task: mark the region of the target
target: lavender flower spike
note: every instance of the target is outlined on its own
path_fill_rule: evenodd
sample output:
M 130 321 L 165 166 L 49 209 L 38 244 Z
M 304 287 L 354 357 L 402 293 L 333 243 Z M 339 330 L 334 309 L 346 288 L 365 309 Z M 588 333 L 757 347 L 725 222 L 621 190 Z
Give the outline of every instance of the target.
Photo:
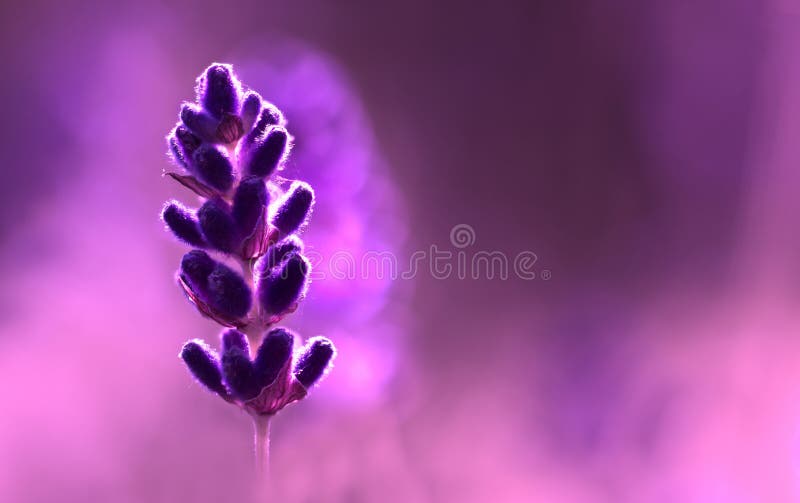
M 188 342 L 183 346 L 180 356 L 196 379 L 210 390 L 224 396 L 228 394 L 222 382 L 222 376 L 220 368 L 218 356 L 202 341 L 197 339 Z
M 272 219 L 272 225 L 278 229 L 284 235 L 288 235 L 295 232 L 304 225 L 310 215 L 314 200 L 314 194 L 313 190 L 306 182 L 296 181 L 292 183 L 286 194 L 278 204 L 276 212 Z
M 294 363 L 295 334 L 273 325 L 294 310 L 308 289 L 310 264 L 303 254 L 303 242 L 294 234 L 306 224 L 314 203 L 314 192 L 308 184 L 294 181 L 286 190 L 282 179 L 271 179 L 288 157 L 292 138 L 286 128 L 286 119 L 276 106 L 262 99 L 258 92 L 243 89 L 230 64 L 213 63 L 197 78 L 196 103 L 183 103 L 178 124 L 166 135 L 170 156 L 186 172 L 166 174 L 202 199 L 197 212 L 173 200 L 167 202 L 162 212 L 163 222 L 178 239 L 195 248 L 182 257 L 176 281 L 198 311 L 226 328 L 221 335 L 220 355 L 199 339 L 186 342 L 180 355 L 193 375 L 203 385 L 252 416 L 255 429 L 256 465 L 266 474 L 268 451 L 268 425 L 272 417 L 286 406 L 307 396 L 308 390 L 327 372 L 336 353 L 332 343 L 321 337 L 312 338 Z M 279 200 L 269 209 L 270 194 L 282 194 Z M 200 248 L 223 255 L 222 262 Z
M 322 337 L 314 337 L 309 340 L 305 348 L 303 353 L 295 366 L 294 371 L 295 378 L 306 388 L 310 388 L 331 368 L 331 364 L 336 355 L 336 351 L 332 342 L 326 338 Z

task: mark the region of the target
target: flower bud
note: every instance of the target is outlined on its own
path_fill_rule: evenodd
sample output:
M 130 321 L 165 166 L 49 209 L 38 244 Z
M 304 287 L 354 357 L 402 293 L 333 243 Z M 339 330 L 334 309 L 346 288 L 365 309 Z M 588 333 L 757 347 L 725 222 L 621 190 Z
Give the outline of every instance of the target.
M 216 321 L 224 326 L 238 326 L 242 324 L 252 304 L 252 293 L 244 279 L 236 272 L 224 264 L 213 260 L 206 252 L 199 250 L 192 250 L 183 257 L 179 274 L 179 285 L 183 287 L 188 298 L 197 308 L 200 313 Z
M 184 103 L 181 108 L 180 115 L 180 119 L 185 127 L 198 137 L 204 141 L 212 143 L 217 142 L 216 134 L 219 121 L 212 117 L 194 104 Z
M 252 303 L 252 293 L 245 281 L 238 273 L 221 263 L 216 263 L 215 268 L 208 277 L 207 288 L 207 304 L 217 313 L 229 319 L 235 320 L 244 318 L 249 311 Z
M 228 191 L 234 183 L 233 165 L 227 155 L 221 149 L 209 144 L 204 144 L 194 152 L 191 164 L 193 170 L 201 181 L 207 185 L 222 192 Z
M 245 140 L 246 144 L 251 144 L 263 136 L 271 126 L 285 126 L 285 120 L 279 109 L 274 105 L 263 100 L 260 105 L 262 107 L 257 120 L 252 130 L 246 135 Z
M 269 274 L 258 278 L 257 294 L 262 307 L 267 314 L 274 316 L 284 315 L 300 298 L 305 292 L 308 283 L 309 263 L 300 253 L 291 253 L 281 265 L 270 270 Z
M 176 201 L 171 201 L 167 203 L 162 212 L 162 219 L 176 237 L 191 246 L 201 248 L 207 246 L 206 242 L 201 233 L 198 221 L 193 212 Z
M 242 236 L 250 236 L 254 231 L 259 219 L 265 218 L 267 199 L 268 198 L 265 184 L 263 180 L 257 177 L 250 177 L 241 181 L 234 195 L 232 211 L 232 217 L 236 224 L 238 230 Z
M 336 353 L 335 347 L 331 341 L 323 337 L 315 337 L 310 339 L 306 345 L 302 354 L 294 368 L 294 373 L 295 377 L 304 387 L 309 388 L 319 380 L 329 369 Z
M 294 181 L 287 192 L 277 204 L 277 209 L 272 219 L 272 225 L 278 229 L 284 235 L 292 234 L 303 226 L 310 214 L 312 206 L 314 202 L 314 194 L 313 190 L 307 183 L 299 181 Z
M 208 278 L 213 271 L 216 263 L 205 251 L 199 250 L 191 250 L 182 257 L 180 268 L 180 274 L 184 279 L 196 292 L 205 292 Z
M 256 383 L 256 379 L 252 363 L 244 352 L 237 348 L 233 348 L 223 354 L 221 359 L 222 363 L 222 369 L 227 386 L 230 390 L 232 395 L 241 400 L 246 401 L 256 397 L 260 391 Z
M 222 382 L 222 377 L 218 355 L 202 341 L 198 339 L 187 342 L 183 347 L 180 356 L 183 360 L 195 378 L 208 389 L 221 395 L 226 396 L 227 392 Z
M 230 65 L 214 63 L 208 67 L 197 80 L 197 96 L 204 109 L 214 117 L 220 119 L 226 114 L 238 114 L 239 102 L 241 90 L 241 86 Z
M 226 253 L 233 253 L 238 245 L 240 241 L 235 222 L 230 213 L 230 207 L 226 202 L 218 198 L 214 198 L 206 201 L 198 211 L 199 224 L 206 242 L 214 248 Z
M 266 253 L 260 258 L 256 264 L 255 269 L 259 276 L 265 276 L 269 274 L 270 270 L 279 265 L 291 253 L 300 253 L 303 249 L 303 242 L 296 236 L 292 235 L 283 240 L 270 246 Z
M 260 384 L 264 387 L 268 386 L 274 382 L 280 372 L 291 358 L 293 346 L 294 338 L 293 334 L 287 330 L 282 328 L 277 328 L 272 330 L 265 336 L 263 341 L 257 352 L 254 365 L 256 376 Z
M 185 169 L 190 169 L 187 161 L 184 157 L 183 153 L 173 133 L 168 136 L 167 141 L 169 149 L 169 153 L 175 163 L 179 165 Z
M 240 114 L 242 123 L 243 130 L 245 134 L 249 134 L 261 112 L 261 105 L 262 99 L 260 95 L 253 91 L 249 91 L 245 96 L 243 100 Z
M 280 165 L 288 152 L 288 147 L 289 137 L 286 129 L 281 126 L 273 126 L 266 133 L 264 137 L 256 140 L 253 145 L 248 147 L 244 160 L 244 172 L 248 174 L 264 178 L 269 177 Z
M 174 135 L 178 145 L 184 157 L 187 161 L 191 159 L 195 151 L 199 148 L 202 143 L 202 140 L 185 126 L 179 124 L 174 130 Z

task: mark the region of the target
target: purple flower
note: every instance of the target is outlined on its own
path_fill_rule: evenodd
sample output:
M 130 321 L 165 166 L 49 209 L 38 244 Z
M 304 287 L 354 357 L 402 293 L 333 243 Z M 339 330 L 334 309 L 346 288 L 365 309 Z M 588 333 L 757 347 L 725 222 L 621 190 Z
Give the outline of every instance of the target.
M 186 342 L 180 355 L 195 378 L 211 390 L 255 416 L 270 415 L 306 395 L 307 389 L 325 373 L 336 351 L 328 339 L 312 338 L 299 361 L 293 362 L 294 333 L 272 325 L 294 310 L 307 290 L 310 264 L 302 254 L 303 242 L 294 235 L 307 221 L 314 201 L 313 189 L 304 182 L 293 182 L 286 192 L 272 177 L 288 156 L 291 141 L 282 112 L 254 91 L 244 90 L 230 65 L 214 63 L 197 80 L 197 102 L 182 104 L 179 122 L 166 137 L 170 155 L 183 173 L 166 173 L 203 200 L 196 212 L 177 201 L 169 201 L 161 212 L 164 223 L 178 239 L 195 248 L 183 256 L 177 276 L 178 283 L 199 312 L 227 328 L 221 335 L 220 356 L 200 340 Z M 267 217 L 270 193 L 278 197 L 271 220 Z M 258 301 L 253 302 L 253 284 Z

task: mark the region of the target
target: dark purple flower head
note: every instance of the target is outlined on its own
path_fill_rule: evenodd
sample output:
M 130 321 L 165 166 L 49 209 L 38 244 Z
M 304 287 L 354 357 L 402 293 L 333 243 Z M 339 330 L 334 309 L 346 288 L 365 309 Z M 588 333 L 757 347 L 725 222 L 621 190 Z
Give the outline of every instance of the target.
M 226 202 L 218 198 L 207 200 L 198 211 L 199 226 L 207 243 L 217 250 L 227 253 L 233 253 L 236 249 L 240 241 L 236 223 L 230 213 L 230 207 Z
M 208 67 L 198 79 L 197 86 L 197 96 L 198 100 L 209 114 L 218 119 L 222 119 L 227 114 L 237 114 L 239 110 L 239 104 L 241 92 L 241 85 L 235 75 L 231 65 L 215 63 Z
M 294 181 L 284 196 L 277 204 L 277 208 L 272 219 L 272 225 L 276 228 L 280 230 L 283 235 L 288 235 L 294 233 L 304 225 L 310 215 L 314 200 L 314 194 L 313 190 L 307 183 L 299 181 Z
M 294 371 L 295 378 L 305 387 L 309 388 L 315 384 L 330 368 L 336 353 L 335 347 L 331 341 L 323 337 L 314 337 L 309 340 L 301 356 L 295 366 Z
M 175 236 L 182 241 L 190 245 L 198 248 L 202 248 L 207 246 L 206 242 L 201 233 L 199 223 L 196 217 L 193 213 L 178 202 L 173 200 L 167 203 L 162 212 L 162 219 Z
M 186 364 L 193 376 L 202 384 L 210 390 L 226 397 L 227 392 L 222 382 L 222 374 L 220 368 L 219 359 L 216 353 L 201 340 L 197 339 L 188 342 L 183 346 L 180 356 Z
M 177 278 L 178 283 L 201 314 L 229 328 L 221 334 L 221 352 L 219 356 L 200 340 L 185 343 L 181 356 L 196 379 L 229 402 L 234 403 L 255 416 L 272 415 L 288 404 L 305 397 L 309 387 L 325 373 L 335 352 L 329 340 L 322 338 L 312 338 L 297 364 L 293 366 L 294 334 L 283 328 L 271 328 L 273 324 L 294 310 L 308 288 L 310 264 L 303 254 L 303 243 L 295 234 L 307 221 L 314 202 L 314 191 L 305 182 L 295 182 L 283 193 L 280 182 L 271 179 L 288 157 L 291 141 L 284 117 L 275 105 L 263 100 L 255 91 L 243 90 L 231 66 L 214 63 L 197 80 L 197 103 L 182 104 L 179 122 L 166 137 L 170 155 L 185 171 L 165 173 L 201 198 L 202 203 L 196 212 L 176 201 L 168 201 L 162 212 L 162 219 L 176 237 L 191 246 L 225 254 L 223 263 L 201 249 L 193 249 L 183 256 Z M 272 209 L 274 214 L 269 216 L 269 195 L 282 194 Z M 256 286 L 257 302 L 253 302 L 252 284 Z M 251 346 L 256 349 L 251 359 Z
M 267 315 L 274 317 L 279 317 L 294 309 L 295 305 L 305 293 L 308 283 L 308 277 L 310 270 L 310 266 L 307 260 L 300 253 L 290 253 L 280 264 L 270 270 L 268 274 L 258 278 L 257 289 L 258 299 L 262 308 Z

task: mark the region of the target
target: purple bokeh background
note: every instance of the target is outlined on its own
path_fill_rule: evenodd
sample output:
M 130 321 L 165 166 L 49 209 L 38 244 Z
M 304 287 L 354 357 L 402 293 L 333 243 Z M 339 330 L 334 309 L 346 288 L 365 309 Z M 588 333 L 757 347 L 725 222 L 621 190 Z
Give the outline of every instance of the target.
M 306 240 L 318 253 L 391 251 L 404 265 L 416 250 L 451 249 L 450 230 L 460 223 L 474 228 L 476 241 L 468 250 L 533 251 L 551 279 L 436 279 L 425 270 L 412 279 L 316 280 L 302 309 L 286 322 L 307 337 L 323 333 L 337 341 L 341 355 L 331 376 L 304 401 L 283 411 L 273 424 L 273 488 L 283 501 L 346 502 L 786 502 L 800 500 L 800 75 L 800 7 L 791 0 L 700 0 L 692 2 L 586 1 L 473 3 L 453 2 L 138 2 L 129 4 L 65 2 L 3 3 L 0 20 L 4 64 L 0 207 L 0 376 L 5 388 L 0 417 L 0 502 L 175 502 L 248 501 L 252 474 L 249 418 L 199 389 L 176 358 L 182 341 L 199 336 L 213 342 L 219 329 L 189 308 L 172 278 L 183 248 L 169 238 L 156 217 L 164 200 L 188 195 L 160 174 L 168 167 L 164 138 L 200 70 L 213 61 L 233 62 L 245 82 L 284 109 L 298 144 L 284 176 L 311 181 L 321 198 Z

